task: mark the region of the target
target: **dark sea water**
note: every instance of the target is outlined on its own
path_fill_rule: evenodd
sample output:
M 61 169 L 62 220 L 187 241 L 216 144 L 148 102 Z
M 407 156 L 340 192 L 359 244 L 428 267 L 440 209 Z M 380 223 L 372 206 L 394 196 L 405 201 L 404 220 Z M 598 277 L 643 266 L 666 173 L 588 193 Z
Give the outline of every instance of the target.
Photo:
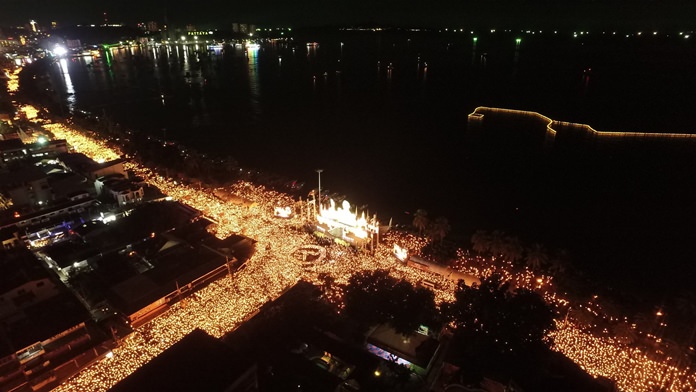
M 588 270 L 632 291 L 647 291 L 659 299 L 689 285 L 694 278 L 696 198 L 694 152 L 674 154 L 648 148 L 627 154 L 550 154 L 542 152 L 526 137 L 502 137 L 475 142 L 467 128 L 467 115 L 479 105 L 537 111 L 555 119 L 589 124 L 600 130 L 692 133 L 696 118 L 696 46 L 684 37 L 604 35 L 583 36 L 509 33 L 479 34 L 475 43 L 471 34 L 345 32 L 300 36 L 289 42 L 263 43 L 257 51 L 234 45 L 211 51 L 203 45 L 110 49 L 108 59 L 75 58 L 67 62 L 71 108 L 106 115 L 128 128 L 183 143 L 205 152 L 234 156 L 242 166 L 260 169 L 307 182 L 307 191 L 318 184 L 314 169 L 322 168 L 322 190 L 337 192 L 378 215 L 383 222 L 411 223 L 411 213 L 419 208 L 449 219 L 455 237 L 468 238 L 475 229 L 501 229 L 527 242 L 544 242 L 549 249 L 565 248 Z

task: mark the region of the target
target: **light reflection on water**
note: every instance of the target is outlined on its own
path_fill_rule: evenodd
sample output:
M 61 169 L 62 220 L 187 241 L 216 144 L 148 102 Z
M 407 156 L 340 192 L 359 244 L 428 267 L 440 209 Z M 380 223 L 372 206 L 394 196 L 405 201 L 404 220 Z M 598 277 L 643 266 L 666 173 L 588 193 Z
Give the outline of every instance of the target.
M 246 50 L 246 54 L 248 61 L 248 74 L 250 97 L 250 102 L 251 110 L 254 115 L 254 119 L 257 120 L 262 113 L 262 109 L 260 101 L 261 97 L 261 92 L 259 83 L 258 68 L 258 58 L 259 46 L 249 46 Z
M 63 79 L 63 84 L 64 82 L 66 96 L 65 101 L 68 111 L 72 113 L 74 111 L 76 103 L 75 96 L 75 92 L 70 75 L 68 71 L 68 62 L 66 58 L 61 58 L 59 61 L 59 65 Z
M 69 81 L 74 95 L 68 95 L 73 108 L 109 113 L 116 122 L 159 136 L 166 127 L 167 137 L 206 151 L 232 155 L 244 166 L 268 170 L 314 184 L 314 168 L 326 168 L 326 188 L 348 194 L 348 198 L 398 222 L 409 223 L 407 212 L 422 207 L 447 216 L 454 227 L 496 229 L 514 219 L 518 229 L 529 229 L 518 215 L 507 215 L 512 208 L 545 200 L 519 188 L 520 184 L 508 178 L 474 178 L 465 150 L 466 114 L 479 104 L 537 111 L 559 120 L 587 123 L 599 129 L 642 130 L 663 130 L 662 115 L 675 119 L 666 131 L 687 130 L 696 117 L 676 110 L 686 102 L 696 101 L 693 90 L 666 95 L 667 84 L 649 76 L 654 70 L 632 64 L 628 78 L 591 55 L 575 43 L 554 46 L 525 38 L 519 46 L 512 38 L 494 46 L 480 35 L 475 47 L 469 36 L 465 42 L 421 41 L 369 36 L 365 39 L 347 37 L 307 46 L 314 38 L 285 44 L 262 43 L 261 48 L 249 50 L 242 45 L 209 50 L 204 46 L 163 45 L 159 47 L 109 50 L 111 61 L 103 58 L 66 63 L 65 92 Z M 593 71 L 591 86 L 582 71 L 590 67 Z M 562 224 L 573 230 L 575 220 L 563 217 Z M 487 182 L 499 184 L 495 192 L 485 189 Z M 531 205 L 528 210 L 545 211 L 543 206 Z M 662 96 L 649 102 L 641 97 Z M 693 80 L 693 75 L 683 75 L 684 80 Z M 543 230 L 533 226 L 528 233 Z

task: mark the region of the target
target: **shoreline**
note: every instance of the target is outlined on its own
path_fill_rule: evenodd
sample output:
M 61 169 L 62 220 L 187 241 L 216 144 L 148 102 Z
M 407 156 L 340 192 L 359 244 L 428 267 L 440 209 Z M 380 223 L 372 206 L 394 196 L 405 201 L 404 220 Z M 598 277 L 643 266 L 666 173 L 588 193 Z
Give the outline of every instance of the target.
M 561 335 L 555 335 L 557 340 L 558 344 L 573 344 L 573 339 L 577 338 L 571 333 L 577 333 L 574 328 L 569 331 L 564 327 L 562 327 L 562 331 L 566 331 Z M 271 261 L 271 259 L 265 259 L 263 255 L 254 262 L 253 260 L 251 264 L 248 268 L 260 268 L 264 265 L 256 265 L 262 261 L 264 262 L 261 264 L 264 264 Z M 555 348 L 568 356 L 572 357 L 582 362 L 582 356 L 577 353 L 570 353 L 566 352 L 561 348 L 557 347 Z M 389 266 L 394 264 L 394 262 L 388 254 L 381 254 L 384 253 L 385 249 L 382 249 L 380 253 L 381 257 L 386 257 L 383 261 L 389 262 Z M 601 339 L 593 338 L 596 340 L 588 341 L 587 344 L 590 345 L 599 345 L 603 344 Z M 255 230 L 272 230 L 274 225 L 268 225 L 268 223 L 264 226 L 270 226 L 268 227 L 256 227 Z M 97 372 L 98 368 L 94 368 L 86 369 L 84 372 L 88 374 L 92 374 L 92 372 Z M 264 294 L 263 299 L 267 301 L 267 294 Z M 249 276 L 253 276 L 255 280 L 259 277 L 253 274 Z M 169 316 L 162 316 L 165 317 L 174 317 L 174 314 L 170 314 Z M 262 216 L 257 216 L 254 218 L 262 219 Z M 407 270 L 409 274 L 415 272 L 413 271 Z M 590 335 L 586 335 L 585 339 L 589 339 Z M 274 245 L 274 251 L 276 252 L 280 249 L 276 249 Z M 197 302 L 196 304 L 191 304 L 191 306 L 198 306 Z M 226 206 L 226 208 L 232 208 L 232 206 Z M 261 249 L 261 253 L 264 253 L 264 249 Z M 401 266 L 397 266 L 397 269 L 401 269 Z M 166 322 L 162 319 L 158 322 Z M 109 364 L 105 364 L 104 366 L 109 366 Z M 266 255 L 267 257 L 271 257 L 270 255 Z M 370 258 L 369 260 L 375 261 Z M 95 366 L 101 366 L 100 364 Z M 357 257 L 355 256 L 349 256 L 352 257 Z M 268 192 L 264 190 L 263 192 Z M 351 272 L 353 269 L 351 267 Z
M 222 187 L 227 188 L 242 182 L 248 182 L 286 195 L 296 202 L 308 199 L 302 195 L 302 190 L 290 192 L 284 189 L 278 189 L 248 178 L 235 178 L 223 183 L 210 182 L 199 179 L 178 175 L 179 173 L 173 170 L 169 171 L 164 167 L 148 162 L 143 162 L 136 159 L 134 161 L 163 176 L 190 186 L 211 190 Z M 460 248 L 471 249 L 470 236 L 461 235 L 454 237 L 450 235 L 446 240 L 446 246 L 441 249 L 436 248 L 428 250 L 436 252 L 429 256 L 438 258 L 441 263 L 447 264 L 454 256 L 455 250 Z M 105 143 L 112 143 L 113 139 L 97 130 L 90 129 L 83 125 L 77 124 L 68 118 L 48 113 L 52 119 L 72 127 L 76 125 L 80 126 L 80 131 L 86 133 L 90 136 Z M 620 297 L 632 297 L 631 301 L 641 303 L 654 302 L 655 298 L 634 297 L 635 293 L 628 292 L 623 288 L 609 286 L 610 291 L 618 292 Z M 597 286 L 588 290 L 595 291 L 603 287 L 606 283 L 595 282 L 592 278 L 586 277 L 584 282 L 575 282 L 581 285 Z M 413 232 L 414 228 L 410 222 L 396 226 L 409 232 Z M 166 144 L 164 140 L 149 137 L 147 138 Z M 127 131 L 118 134 L 122 137 L 130 135 Z M 516 238 L 515 232 L 506 233 Z M 438 256 L 438 252 L 444 252 L 444 255 Z M 573 266 L 580 260 L 574 260 Z M 328 198 L 324 196 L 325 201 L 328 202 Z

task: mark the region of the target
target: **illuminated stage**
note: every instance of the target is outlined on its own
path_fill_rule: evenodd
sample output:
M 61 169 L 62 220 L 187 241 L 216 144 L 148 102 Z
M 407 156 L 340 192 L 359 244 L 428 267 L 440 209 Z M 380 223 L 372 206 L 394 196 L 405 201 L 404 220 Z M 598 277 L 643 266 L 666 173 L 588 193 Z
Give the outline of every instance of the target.
M 319 206 L 319 212 L 316 216 L 316 234 L 333 238 L 338 243 L 360 247 L 365 246 L 369 246 L 373 247 L 377 245 L 379 236 L 379 223 L 374 215 L 371 219 L 365 216 L 365 212 L 359 213 L 356 207 L 352 212 L 350 202 L 344 200 L 339 208 L 333 200 L 329 200 L 329 207 Z

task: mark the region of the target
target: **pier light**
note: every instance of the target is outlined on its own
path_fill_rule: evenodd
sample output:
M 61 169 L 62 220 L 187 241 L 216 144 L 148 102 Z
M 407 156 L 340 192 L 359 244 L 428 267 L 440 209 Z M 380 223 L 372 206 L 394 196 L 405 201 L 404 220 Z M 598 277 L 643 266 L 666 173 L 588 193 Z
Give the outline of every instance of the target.
M 66 48 L 60 45 L 56 45 L 53 50 L 53 52 L 57 57 L 61 57 L 66 55 L 68 51 L 67 50 Z

